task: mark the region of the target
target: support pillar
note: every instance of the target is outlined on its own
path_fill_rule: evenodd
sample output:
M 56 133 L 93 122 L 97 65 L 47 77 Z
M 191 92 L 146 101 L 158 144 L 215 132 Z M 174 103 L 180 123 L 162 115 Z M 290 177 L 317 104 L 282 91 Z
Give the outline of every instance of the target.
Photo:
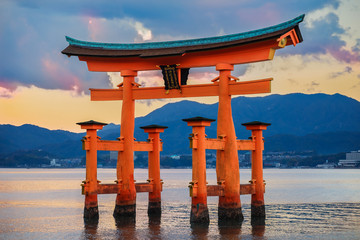
M 137 71 L 124 70 L 120 72 L 123 79 L 123 96 L 121 120 L 120 141 L 123 141 L 124 145 L 124 150 L 118 153 L 117 170 L 117 182 L 119 185 L 120 190 L 116 198 L 116 204 L 113 216 L 116 218 L 131 217 L 135 221 L 136 211 L 136 190 L 134 180 L 134 122 L 135 102 L 133 98 L 132 90 L 135 84 L 135 78 L 137 75 Z
M 161 200 L 162 182 L 160 178 L 160 158 L 161 144 L 160 133 L 165 131 L 163 130 L 168 127 L 156 125 L 150 125 L 144 126 L 139 128 L 144 129 L 145 133 L 148 133 L 149 135 L 148 141 L 152 142 L 153 146 L 153 150 L 148 152 L 148 175 L 149 179 L 148 180 L 153 186 L 153 191 L 149 193 L 148 216 L 151 217 L 161 217 Z
M 190 220 L 191 224 L 209 224 L 209 214 L 207 204 L 207 197 L 206 174 L 206 146 L 205 142 L 206 138 L 205 131 L 205 126 L 210 126 L 211 122 L 216 120 L 199 117 L 194 117 L 196 118 L 182 119 L 188 123 L 188 126 L 192 126 L 192 142 L 191 140 L 192 148 L 192 181 L 190 187 L 190 193 L 192 197 L 191 213 Z
M 217 159 L 216 168 L 218 184 L 224 184 L 224 196 L 219 196 L 218 215 L 219 224 L 240 224 L 243 220 L 243 216 L 241 208 L 240 195 L 240 184 L 239 165 L 238 158 L 236 137 L 231 108 L 231 96 L 229 92 L 229 84 L 231 73 L 233 69 L 233 65 L 229 64 L 216 64 L 216 70 L 219 71 L 219 102 L 218 113 L 217 134 L 218 138 L 225 138 L 225 146 L 224 150 L 217 150 Z
M 76 123 L 81 126 L 81 129 L 86 129 L 86 135 L 83 140 L 84 146 L 88 142 L 88 149 L 86 149 L 86 179 L 83 185 L 85 192 L 84 221 L 97 221 L 99 217 L 98 208 L 97 187 L 98 183 L 97 176 L 97 140 L 98 142 L 97 130 L 101 130 L 107 124 L 98 122 L 91 120 L 91 121 Z
M 252 194 L 251 201 L 251 214 L 252 222 L 262 222 L 261 219 L 265 219 L 264 191 L 263 168 L 263 155 L 264 145 L 262 131 L 267 129 L 270 124 L 256 121 L 242 124 L 248 130 L 252 130 L 252 138 L 255 142 L 255 150 L 253 150 L 251 154 L 252 170 L 252 181 L 255 185 L 255 194 Z

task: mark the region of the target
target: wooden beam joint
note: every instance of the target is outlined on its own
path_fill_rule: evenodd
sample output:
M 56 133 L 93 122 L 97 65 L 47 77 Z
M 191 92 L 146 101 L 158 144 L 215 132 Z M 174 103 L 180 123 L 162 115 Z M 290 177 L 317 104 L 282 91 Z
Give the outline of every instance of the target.
M 114 183 L 116 184 L 102 184 L 98 183 L 97 186 L 96 190 L 94 192 L 90 192 L 89 190 L 88 183 L 84 183 L 80 186 L 82 186 L 82 195 L 95 194 L 119 194 L 122 186 L 121 184 Z M 142 183 L 135 183 L 136 192 L 153 192 L 153 183 L 149 182 L 146 182 Z
M 176 90 L 178 89 L 170 90 L 167 94 L 164 90 L 164 87 L 136 87 L 132 88 L 133 98 L 134 100 L 153 99 L 176 98 L 196 97 L 213 96 L 219 96 L 219 85 L 216 81 L 215 83 L 207 84 L 187 85 L 181 86 L 181 91 Z M 234 81 L 229 81 L 229 94 L 232 95 L 255 94 L 262 93 L 269 93 L 271 90 L 271 84 L 272 78 L 267 78 L 265 79 L 238 82 Z M 123 100 L 123 88 L 117 89 L 90 89 L 92 101 L 102 101 Z M 235 76 L 232 78 L 236 80 Z
M 98 140 L 97 143 L 97 150 L 100 151 L 124 151 L 124 144 L 123 139 L 118 138 L 120 139 L 118 141 L 110 140 Z M 155 144 L 151 141 L 135 141 L 134 144 L 134 151 L 153 151 L 153 144 Z M 90 142 L 87 138 L 82 140 L 83 144 L 83 150 L 90 150 Z M 162 151 L 162 147 L 163 143 L 161 141 L 160 151 Z

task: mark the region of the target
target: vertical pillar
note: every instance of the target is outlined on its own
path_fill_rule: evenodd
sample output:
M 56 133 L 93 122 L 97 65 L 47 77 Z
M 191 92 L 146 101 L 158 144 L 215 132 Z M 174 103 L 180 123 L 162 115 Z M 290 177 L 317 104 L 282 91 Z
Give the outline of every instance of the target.
M 206 174 L 206 143 L 205 126 L 210 126 L 211 122 L 216 120 L 199 117 L 194 117 L 196 118 L 182 119 L 188 123 L 188 126 L 192 126 L 193 135 L 192 142 L 192 175 L 191 192 L 192 200 L 190 222 L 194 224 L 209 224 L 209 214 L 207 204 L 207 197 Z
M 121 120 L 120 140 L 124 142 L 124 150 L 119 152 L 117 164 L 117 179 L 120 189 L 116 199 L 116 204 L 113 215 L 115 218 L 128 217 L 132 217 L 135 221 L 136 211 L 136 190 L 134 180 L 134 122 L 135 102 L 132 95 L 132 91 L 137 73 L 136 71 L 124 70 L 120 72 L 123 79 L 123 96 Z
M 251 155 L 252 167 L 252 181 L 255 186 L 255 194 L 252 194 L 251 201 L 251 214 L 252 220 L 256 220 L 256 218 L 265 218 L 264 192 L 263 167 L 263 153 L 264 145 L 263 140 L 262 131 L 266 129 L 270 124 L 257 121 L 241 124 L 246 127 L 246 129 L 252 131 L 252 138 L 255 142 L 255 150 L 253 150 Z
M 98 142 L 97 130 L 102 130 L 103 126 L 108 124 L 98 122 L 91 120 L 91 121 L 76 123 L 81 126 L 81 129 L 87 129 L 86 135 L 84 140 L 84 146 L 87 145 L 85 148 L 86 150 L 86 179 L 83 186 L 85 191 L 85 196 L 84 219 L 87 221 L 98 220 L 99 216 L 98 211 L 97 188 L 98 181 L 97 178 L 97 140 Z
M 160 133 L 165 131 L 163 130 L 168 127 L 156 125 L 150 125 L 144 126 L 139 128 L 144 129 L 145 133 L 149 133 L 149 138 L 148 140 L 152 142 L 153 146 L 153 150 L 148 152 L 148 175 L 149 179 L 148 180 L 153 186 L 153 191 L 149 192 L 149 196 L 148 215 L 151 216 L 161 216 L 161 199 L 162 183 L 160 177 L 160 158 L 161 144 Z
M 225 146 L 224 150 L 218 150 L 217 153 L 217 164 L 216 164 L 218 184 L 224 184 L 224 196 L 219 196 L 218 215 L 219 223 L 229 223 L 234 224 L 243 222 L 243 216 L 241 208 L 240 195 L 240 184 L 239 165 L 238 158 L 236 137 L 231 108 L 231 96 L 229 92 L 229 84 L 231 71 L 233 70 L 233 65 L 227 64 L 216 64 L 216 70 L 219 71 L 219 99 L 218 116 L 217 133 L 218 137 L 225 138 Z

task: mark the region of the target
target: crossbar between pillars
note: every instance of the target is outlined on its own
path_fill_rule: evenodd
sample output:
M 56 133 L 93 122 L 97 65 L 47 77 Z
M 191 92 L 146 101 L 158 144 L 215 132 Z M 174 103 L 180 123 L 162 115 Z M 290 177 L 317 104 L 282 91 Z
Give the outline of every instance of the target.
M 222 135 L 215 139 L 206 138 L 205 131 L 205 127 L 210 125 L 213 120 L 201 117 L 194 118 L 184 119 L 192 129 L 192 134 L 190 134 L 190 148 L 192 148 L 192 181 L 189 186 L 190 196 L 192 199 L 191 216 L 190 221 L 193 223 L 209 223 L 209 219 L 207 207 L 207 202 L 206 198 L 209 196 L 219 196 L 219 198 L 226 196 L 226 181 L 218 181 L 218 185 L 206 185 L 206 160 L 205 149 L 213 149 L 224 152 L 226 144 L 226 136 Z M 242 124 L 248 129 L 252 131 L 252 136 L 250 140 L 236 140 L 237 150 L 248 150 L 252 152 L 252 179 L 249 184 L 238 184 L 239 195 L 252 194 L 252 218 L 265 218 L 264 196 L 265 190 L 265 183 L 263 179 L 262 152 L 264 148 L 262 133 L 270 124 L 256 121 Z M 235 169 L 230 171 L 237 171 Z M 225 172 L 225 179 L 227 177 Z
M 125 148 L 124 138 L 120 137 L 117 141 L 101 140 L 97 135 L 97 130 L 101 130 L 106 124 L 90 120 L 90 121 L 78 123 L 82 129 L 87 129 L 86 136 L 82 139 L 83 145 L 83 149 L 86 150 L 86 179 L 81 186 L 82 186 L 82 194 L 85 195 L 84 219 L 91 221 L 99 219 L 98 208 L 98 203 L 97 194 L 117 194 L 117 198 L 122 198 L 122 191 L 124 191 L 124 181 L 118 177 L 115 184 L 101 184 L 101 182 L 97 180 L 97 151 L 115 151 L 122 152 Z M 156 125 L 150 125 L 148 126 L 141 127 L 149 136 L 148 141 L 133 141 L 132 146 L 135 151 L 147 151 L 149 155 L 149 177 L 146 183 L 137 183 L 133 182 L 135 190 L 135 194 L 141 192 L 149 192 L 149 205 L 148 212 L 149 216 L 158 216 L 161 212 L 161 203 L 162 179 L 160 179 L 160 151 L 162 151 L 162 144 L 159 134 L 164 131 L 167 127 Z M 135 209 L 129 209 L 134 210 L 130 212 L 131 216 L 135 213 Z M 119 217 L 114 214 L 114 218 Z

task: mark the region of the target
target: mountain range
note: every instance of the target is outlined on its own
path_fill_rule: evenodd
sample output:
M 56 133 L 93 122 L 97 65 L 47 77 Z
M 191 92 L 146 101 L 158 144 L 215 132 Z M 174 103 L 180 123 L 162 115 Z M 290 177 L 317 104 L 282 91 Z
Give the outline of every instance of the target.
M 329 154 L 360 149 L 360 102 L 348 97 L 338 94 L 331 95 L 323 94 L 312 94 L 308 95 L 299 93 L 284 95 L 271 95 L 263 97 L 237 97 L 232 99 L 232 112 L 237 138 L 246 139 L 251 135 L 241 123 L 253 121 L 260 121 L 272 123 L 264 133 L 265 141 L 265 151 L 315 151 L 321 154 Z M 218 104 L 203 104 L 191 101 L 182 101 L 174 103 L 169 103 L 145 116 L 136 118 L 135 123 L 135 138 L 140 141 L 146 140 L 147 136 L 139 127 L 152 124 L 163 125 L 169 127 L 160 135 L 164 143 L 163 154 L 184 154 L 190 153 L 188 136 L 192 130 L 181 119 L 198 116 L 217 119 Z M 84 152 L 80 141 L 84 134 L 60 130 L 51 130 L 28 124 L 20 126 L 6 125 L 0 125 L 0 154 L 4 155 L 23 150 L 42 150 L 51 153 L 60 158 L 72 158 L 84 156 Z M 120 125 L 110 124 L 98 133 L 102 139 L 115 140 L 120 134 Z M 206 133 L 209 138 L 216 138 L 216 120 L 211 126 L 206 128 Z

